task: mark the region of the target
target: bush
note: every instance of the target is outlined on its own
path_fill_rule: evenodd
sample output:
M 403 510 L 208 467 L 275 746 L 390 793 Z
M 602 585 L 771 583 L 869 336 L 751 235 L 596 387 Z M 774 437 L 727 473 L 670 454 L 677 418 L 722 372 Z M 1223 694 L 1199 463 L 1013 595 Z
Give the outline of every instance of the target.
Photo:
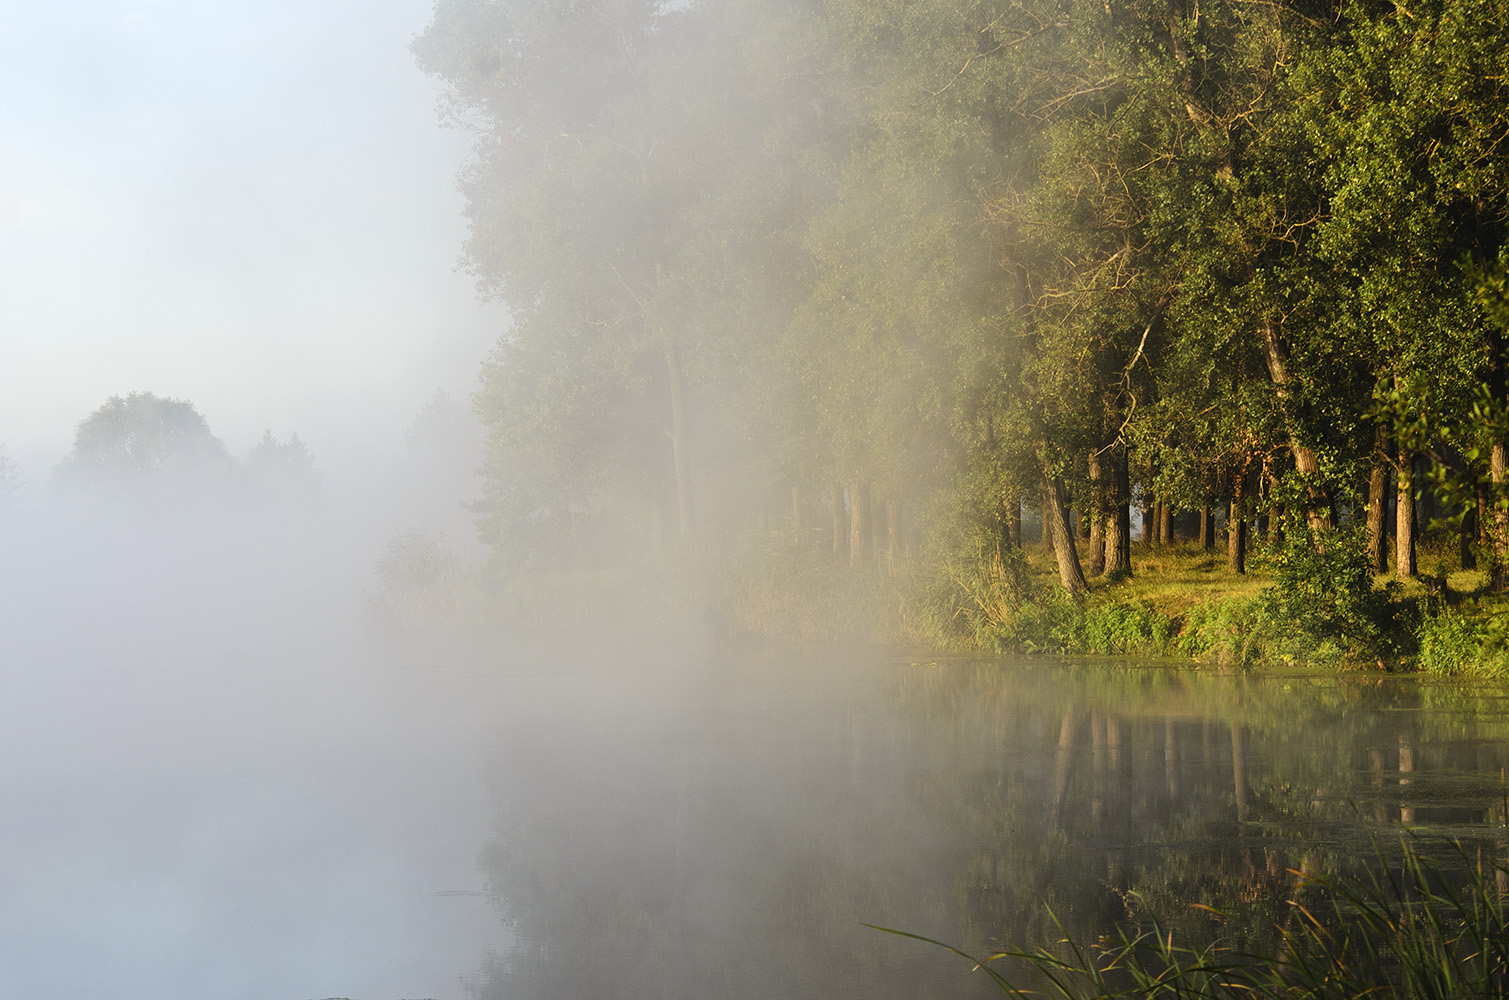
M 982 546 L 971 558 L 947 557 L 918 602 L 916 617 L 917 630 L 924 635 L 942 641 L 945 645 L 1002 651 L 1032 650 L 1045 645 L 1063 611 L 1044 587 L 1032 579 L 1024 554 L 1017 548 L 995 547 L 987 549 Z
M 1274 584 L 1263 593 L 1262 629 L 1269 656 L 1320 662 L 1384 664 L 1407 652 L 1413 636 L 1406 608 L 1397 601 L 1397 583 L 1376 589 L 1362 524 L 1343 525 L 1316 539 L 1301 518 L 1293 517 L 1283 532 L 1284 542 L 1271 556 Z
M 1419 651 L 1417 665 L 1422 672 L 1446 676 L 1509 677 L 1509 622 L 1502 613 L 1447 609 L 1425 616 L 1418 630 Z
M 1265 602 L 1261 596 L 1241 596 L 1215 600 L 1193 606 L 1186 614 L 1184 625 L 1174 645 L 1177 651 L 1192 658 L 1212 660 L 1222 665 L 1244 666 L 1264 658 L 1264 638 L 1272 631 L 1270 623 L 1264 614 Z
M 1168 650 L 1172 628 L 1170 620 L 1155 610 L 1149 602 L 1117 602 L 1101 603 L 1092 601 L 1081 606 L 1082 611 L 1064 637 L 1063 645 L 1066 651 L 1098 655 L 1162 655 Z

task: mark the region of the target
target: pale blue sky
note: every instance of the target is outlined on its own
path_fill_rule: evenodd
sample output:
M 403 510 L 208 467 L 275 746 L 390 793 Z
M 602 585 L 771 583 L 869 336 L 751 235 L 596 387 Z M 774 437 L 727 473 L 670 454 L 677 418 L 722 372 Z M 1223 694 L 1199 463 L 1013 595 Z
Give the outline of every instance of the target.
M 182 0 L 0 0 L 0 395 L 0 441 L 35 486 L 70 446 L 74 425 L 109 396 L 139 390 L 192 400 L 234 452 L 242 454 L 265 429 L 302 435 L 324 465 L 382 456 L 401 447 L 402 429 L 438 386 L 465 398 L 501 322 L 501 311 L 476 304 L 470 278 L 455 269 L 465 225 L 452 178 L 466 154 L 467 137 L 436 126 L 433 85 L 415 69 L 406 44 L 428 22 L 430 0 L 263 0 L 259 3 Z

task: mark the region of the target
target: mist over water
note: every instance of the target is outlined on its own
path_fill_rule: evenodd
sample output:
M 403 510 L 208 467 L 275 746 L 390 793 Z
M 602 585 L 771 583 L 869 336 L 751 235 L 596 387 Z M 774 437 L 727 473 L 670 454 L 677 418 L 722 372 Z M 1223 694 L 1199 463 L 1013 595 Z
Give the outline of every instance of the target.
M 0 829 L 0 995 L 25 996 L 401 998 L 983 996 L 987 984 L 954 955 L 862 926 L 876 923 L 979 949 L 1042 938 L 1045 901 L 1076 931 L 1092 935 L 1125 914 L 1123 891 L 1139 887 L 1168 905 L 1188 897 L 1245 903 L 1245 931 L 1261 936 L 1301 864 L 1346 866 L 1361 854 L 1367 831 L 1423 822 L 1500 850 L 1501 775 L 1509 749 L 1490 691 L 1373 677 L 1213 675 L 1154 665 L 915 658 L 873 650 L 757 643 L 714 632 L 647 638 L 605 618 L 535 634 L 382 627 L 369 613 L 379 531 L 327 510 L 280 517 L 186 511 L 141 513 L 86 504 L 13 512 L 1 532 L 0 632 L 7 638 L 0 736 L 5 821 Z
M 468 738 L 454 735 L 462 720 L 418 712 L 391 683 L 396 667 L 362 631 L 360 598 L 369 578 L 368 536 L 329 514 L 257 525 L 242 517 L 188 511 L 160 517 L 79 509 L 27 512 L 4 523 L 3 632 L 7 645 L 0 727 L 5 802 L 0 991 L 9 996 L 212 996 L 441 995 L 494 938 L 495 920 L 476 896 L 435 896 L 437 892 L 480 889 L 474 867 L 483 802 Z

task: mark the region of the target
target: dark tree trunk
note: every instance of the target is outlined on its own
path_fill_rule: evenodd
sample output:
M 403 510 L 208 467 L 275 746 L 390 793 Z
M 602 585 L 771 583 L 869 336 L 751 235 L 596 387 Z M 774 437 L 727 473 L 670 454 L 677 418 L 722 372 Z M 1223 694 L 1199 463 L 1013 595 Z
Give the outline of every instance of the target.
M 1174 543 L 1173 522 L 1173 505 L 1165 501 L 1160 501 L 1159 506 L 1160 515 L 1159 530 L 1160 544 L 1169 545 Z
M 1109 457 L 1110 476 L 1108 482 L 1108 502 L 1109 510 L 1106 522 L 1105 556 L 1104 575 L 1124 575 L 1131 572 L 1131 511 L 1128 460 L 1124 447 L 1119 446 L 1106 453 Z
M 1088 546 L 1089 575 L 1098 576 L 1104 573 L 1106 564 L 1106 524 L 1108 516 L 1105 486 L 1103 482 L 1100 454 L 1092 450 L 1088 459 L 1088 471 L 1091 488 L 1090 527 Z
M 1400 578 L 1411 578 L 1416 575 L 1415 508 L 1413 465 L 1414 456 L 1402 448 L 1398 450 L 1396 467 L 1397 479 L 1395 540 L 1395 574 Z
M 1480 480 L 1475 489 L 1476 507 L 1476 541 L 1481 544 L 1489 542 L 1489 527 L 1491 520 L 1488 509 L 1486 492 Z
M 1233 476 L 1233 486 L 1227 521 L 1228 549 L 1228 571 L 1237 574 L 1245 574 L 1245 557 L 1247 526 L 1242 505 L 1244 476 L 1239 472 Z
M 1492 525 L 1489 529 L 1493 559 L 1491 581 L 1492 589 L 1499 591 L 1509 588 L 1509 510 L 1495 502 L 1490 505 Z M 1509 455 L 1503 442 L 1494 442 L 1490 451 L 1490 476 L 1495 500 L 1502 495 L 1509 482 Z
M 1459 559 L 1460 567 L 1465 570 L 1476 569 L 1475 541 L 1477 532 L 1476 523 L 1476 506 L 1470 506 L 1464 511 L 1459 533 Z
M 1079 560 L 1073 532 L 1068 522 L 1068 508 L 1066 492 L 1061 481 L 1050 478 L 1045 470 L 1042 474 L 1042 485 L 1044 497 L 1044 516 L 1045 534 L 1051 537 L 1054 556 L 1058 565 L 1062 584 L 1070 593 L 1079 594 L 1088 589 Z
M 1386 510 L 1388 475 L 1387 453 L 1388 445 L 1386 433 L 1380 426 L 1375 432 L 1375 450 L 1372 460 L 1369 477 L 1367 523 L 1370 562 L 1375 573 L 1382 573 L 1387 571 L 1387 545 Z
M 1215 537 L 1213 512 L 1209 503 L 1202 505 L 1200 512 L 1199 540 L 1200 548 L 1207 553 L 1213 551 Z

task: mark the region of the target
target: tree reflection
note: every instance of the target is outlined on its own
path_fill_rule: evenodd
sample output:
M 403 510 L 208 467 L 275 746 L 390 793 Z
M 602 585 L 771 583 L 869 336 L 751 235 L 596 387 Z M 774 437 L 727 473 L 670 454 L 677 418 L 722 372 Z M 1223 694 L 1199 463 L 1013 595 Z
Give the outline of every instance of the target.
M 654 725 L 585 737 L 579 728 L 515 747 L 497 769 L 497 837 L 483 861 L 491 887 L 516 935 L 516 945 L 477 979 L 477 996 L 753 997 L 965 995 L 976 980 L 944 957 L 859 925 L 901 927 L 977 950 L 1005 941 L 1031 945 L 1057 937 L 1043 906 L 1083 941 L 1125 918 L 1131 889 L 1187 933 L 1212 933 L 1209 907 L 1231 914 L 1224 931 L 1253 946 L 1272 944 L 1310 874 L 1345 871 L 1383 822 L 1432 823 L 1504 855 L 1499 831 L 1484 823 L 1501 817 L 1501 772 L 1509 762 L 1509 724 L 1412 683 L 1355 684 L 1332 677 L 1256 678 L 1106 664 L 1020 664 L 989 661 L 858 670 L 821 662 L 790 665 L 774 685 L 764 664 L 742 662 Z M 826 672 L 844 678 L 831 686 L 792 680 Z M 1398 747 L 1397 774 L 1387 774 L 1384 747 Z

